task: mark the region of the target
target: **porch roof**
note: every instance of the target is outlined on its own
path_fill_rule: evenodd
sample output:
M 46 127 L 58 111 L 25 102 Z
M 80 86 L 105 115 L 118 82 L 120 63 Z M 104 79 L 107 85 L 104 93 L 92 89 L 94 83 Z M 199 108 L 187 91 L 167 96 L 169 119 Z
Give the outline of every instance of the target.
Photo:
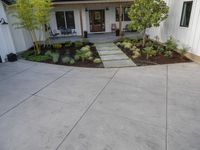
M 131 2 L 134 0 L 53 0 L 53 3 L 56 4 L 87 4 L 90 3 L 88 4 L 93 3 L 107 3 L 122 2 Z

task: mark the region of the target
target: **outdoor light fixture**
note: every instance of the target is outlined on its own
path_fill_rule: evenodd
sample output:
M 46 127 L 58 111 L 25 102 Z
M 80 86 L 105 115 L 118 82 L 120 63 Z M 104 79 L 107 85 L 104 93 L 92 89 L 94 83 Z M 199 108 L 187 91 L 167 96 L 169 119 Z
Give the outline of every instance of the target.
M 2 18 L 0 20 L 0 24 L 3 25 L 9 24 L 4 20 L 6 19 Z
M 85 11 L 88 12 L 88 8 L 85 8 Z
M 110 10 L 108 9 L 110 8 L 106 7 L 106 11 Z

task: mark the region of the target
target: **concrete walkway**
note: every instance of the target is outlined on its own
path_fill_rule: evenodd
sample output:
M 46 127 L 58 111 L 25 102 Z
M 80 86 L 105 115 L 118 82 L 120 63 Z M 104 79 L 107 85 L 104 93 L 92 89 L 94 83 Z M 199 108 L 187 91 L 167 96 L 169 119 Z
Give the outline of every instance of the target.
M 200 65 L 193 63 L 139 67 L 115 69 L 98 69 L 76 68 L 55 65 L 36 63 L 25 61 L 19 61 L 14 63 L 10 63 L 0 64 L 0 150 L 200 150 L 200 130 Z
M 136 64 L 125 54 L 112 42 L 113 43 L 95 43 L 97 50 L 100 56 L 105 68 L 112 68 L 129 67 L 136 66 Z

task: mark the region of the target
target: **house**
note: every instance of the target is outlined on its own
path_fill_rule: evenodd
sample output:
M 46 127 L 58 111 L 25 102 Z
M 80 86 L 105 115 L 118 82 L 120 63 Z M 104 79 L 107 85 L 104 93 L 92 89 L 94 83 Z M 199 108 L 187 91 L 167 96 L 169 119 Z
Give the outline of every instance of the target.
M 119 28 L 122 30 L 126 25 L 130 23 L 128 16 L 128 10 L 134 0 L 53 0 L 53 8 L 50 15 L 50 19 L 49 24 L 52 34 L 60 34 L 57 36 L 66 36 L 71 35 L 78 36 L 83 35 L 84 31 L 86 31 L 91 34 L 96 33 L 112 32 Z M 151 38 L 159 37 L 160 41 L 163 42 L 167 40 L 171 36 L 180 41 L 179 46 L 185 46 L 190 47 L 189 56 L 196 60 L 200 60 L 200 27 L 199 29 L 200 21 L 200 1 L 196 0 L 191 1 L 187 0 L 180 0 L 176 1 L 172 0 L 166 0 L 166 1 L 170 8 L 169 16 L 167 20 L 162 23 L 160 27 L 156 28 L 152 28 L 147 31 Z M 3 19 L 9 23 L 1 26 L 0 24 L 0 55 L 4 61 L 7 54 L 11 52 L 18 52 L 26 50 L 32 46 L 32 42 L 29 34 L 26 30 L 22 29 L 16 29 L 11 25 L 18 20 L 7 13 L 7 5 L 13 4 L 15 0 L 4 0 L 0 2 L 0 18 L 5 18 Z
M 86 31 L 89 33 L 98 33 L 111 32 L 120 27 L 122 30 L 129 22 L 130 24 L 130 20 L 128 17 L 128 8 L 131 6 L 132 0 L 73 0 L 53 0 L 53 8 L 51 12 L 50 17 L 49 25 L 51 30 L 53 34 L 59 34 L 58 36 L 76 35 L 78 36 L 83 35 L 83 32 Z M 0 26 L 0 40 L 1 38 L 0 55 L 4 61 L 7 53 L 14 52 L 18 52 L 23 51 L 31 47 L 32 45 L 31 39 L 29 34 L 26 30 L 22 29 L 16 29 L 11 25 L 18 20 L 7 14 L 7 9 L 6 5 L 10 5 L 10 4 L 14 3 L 14 0 L 4 0 L 4 2 L 0 2 L 0 6 L 1 14 L 0 18 L 4 18 L 8 23 L 8 24 Z M 119 18 L 121 13 L 121 19 Z
M 160 27 L 156 28 L 152 28 L 148 30 L 148 34 L 149 34 L 151 38 L 155 38 L 155 36 L 158 36 L 161 42 L 165 41 L 171 36 L 178 41 L 179 45 L 180 48 L 185 47 L 189 49 L 189 54 L 188 52 L 187 56 L 195 61 L 200 62 L 200 1 L 198 0 L 166 0 L 167 3 L 170 9 L 168 19 L 161 24 Z

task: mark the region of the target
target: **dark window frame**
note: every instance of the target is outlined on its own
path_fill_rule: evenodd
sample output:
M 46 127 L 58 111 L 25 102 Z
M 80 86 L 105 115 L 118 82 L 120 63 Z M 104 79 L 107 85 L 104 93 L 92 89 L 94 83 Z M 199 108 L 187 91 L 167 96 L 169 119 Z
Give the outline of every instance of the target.
M 182 27 L 189 27 L 191 16 L 193 4 L 193 1 L 184 1 L 183 3 L 181 16 L 180 25 Z M 189 7 L 191 8 L 188 10 L 187 9 Z M 190 11 L 188 12 L 186 11 Z M 190 14 L 187 14 L 188 13 Z
M 59 30 L 63 28 L 68 29 L 68 28 L 73 29 L 75 29 L 76 28 L 75 21 L 74 11 L 72 10 L 70 11 L 57 11 L 55 12 L 56 18 L 57 29 Z M 63 18 L 61 18 L 65 20 L 62 20 L 63 22 L 60 23 L 63 24 L 64 21 L 64 23 L 64 27 L 60 27 L 58 22 L 57 15 L 57 14 L 61 13 L 60 14 L 62 13 L 63 14 Z M 71 17 L 67 15 L 72 15 L 73 19 L 73 21 L 71 21 L 69 20 L 72 19 L 68 17 Z M 71 22 L 69 24 L 68 21 L 69 21 Z M 73 14 L 70 14 L 71 13 Z

